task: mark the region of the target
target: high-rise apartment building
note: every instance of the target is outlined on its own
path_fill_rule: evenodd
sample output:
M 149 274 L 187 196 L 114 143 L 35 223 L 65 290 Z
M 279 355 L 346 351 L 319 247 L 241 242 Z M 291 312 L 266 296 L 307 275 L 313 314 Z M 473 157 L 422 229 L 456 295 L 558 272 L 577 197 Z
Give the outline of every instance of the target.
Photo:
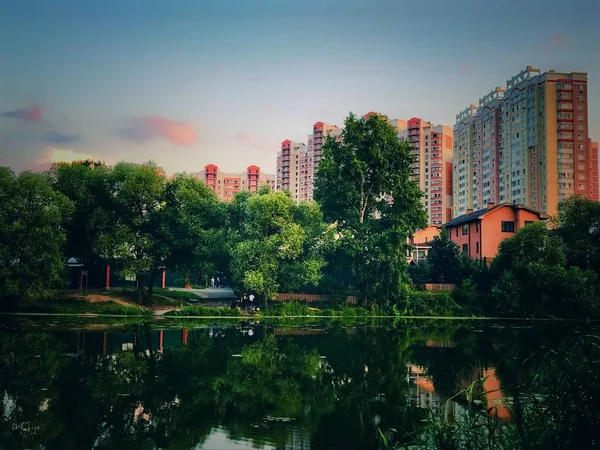
M 316 173 L 318 169 L 318 165 L 321 159 L 322 153 L 322 146 L 327 136 L 331 136 L 339 140 L 343 129 L 335 125 L 330 125 L 323 122 L 316 122 L 313 126 L 313 134 L 309 136 L 309 142 L 312 142 L 313 162 L 313 172 Z
M 583 195 L 591 199 L 598 198 L 598 186 L 597 151 L 588 138 L 587 73 L 561 73 L 551 70 L 544 73 L 529 66 L 525 70 L 508 80 L 505 89 L 498 88 L 481 98 L 478 107 L 473 105 L 457 115 L 454 131 L 454 216 L 462 215 L 468 209 L 479 210 L 488 204 L 509 202 L 526 206 L 552 215 L 556 214 L 559 201 L 574 195 Z
M 407 121 L 391 121 L 393 126 L 398 126 L 398 138 L 407 141 L 411 144 L 414 161 L 411 166 L 412 172 L 412 179 L 418 183 L 420 189 L 425 195 L 422 201 L 428 214 L 429 225 L 441 225 L 451 219 L 452 205 L 452 166 L 453 144 L 453 130 L 448 126 L 434 125 L 419 118 L 413 118 Z M 405 128 L 400 128 L 402 122 L 406 124 Z
M 277 166 L 277 182 L 276 189 L 279 190 L 289 191 L 296 202 L 311 200 L 313 188 L 313 154 L 304 143 L 298 143 L 288 140 L 284 140 L 281 145 L 281 149 L 278 153 Z
M 221 172 L 217 166 L 213 164 L 205 165 L 204 171 L 199 172 L 197 175 L 212 191 L 216 193 L 218 198 L 224 201 L 231 201 L 237 192 L 244 191 L 257 192 L 260 186 L 266 185 L 275 190 L 275 176 L 263 173 L 258 166 L 254 165 L 248 166 L 245 172 L 232 174 Z
M 588 153 L 590 156 L 590 162 L 588 168 L 588 177 L 591 181 L 592 185 L 592 194 L 588 197 L 592 200 L 596 201 L 600 201 L 600 182 L 599 178 L 600 172 L 600 158 L 598 153 L 599 149 L 599 144 L 588 137 L 587 143 L 588 149 Z

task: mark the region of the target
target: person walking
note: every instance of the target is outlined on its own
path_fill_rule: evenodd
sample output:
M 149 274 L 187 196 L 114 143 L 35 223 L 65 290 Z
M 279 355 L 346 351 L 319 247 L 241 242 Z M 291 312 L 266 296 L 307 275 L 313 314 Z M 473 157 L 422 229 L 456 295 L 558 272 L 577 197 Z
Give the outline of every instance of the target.
M 215 281 L 214 277 L 211 277 L 210 284 L 211 282 L 211 287 L 214 287 L 215 285 Z
M 250 311 L 253 311 L 254 309 L 254 299 L 255 297 L 253 293 L 252 292 L 249 296 Z

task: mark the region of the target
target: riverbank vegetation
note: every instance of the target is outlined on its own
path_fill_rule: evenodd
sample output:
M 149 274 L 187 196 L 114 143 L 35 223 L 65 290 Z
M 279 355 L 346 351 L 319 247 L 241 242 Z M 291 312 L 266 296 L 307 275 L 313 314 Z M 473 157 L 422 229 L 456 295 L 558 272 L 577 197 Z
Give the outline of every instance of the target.
M 256 192 L 238 192 L 231 203 L 222 203 L 200 179 L 187 173 L 168 177 L 154 164 L 120 163 L 112 167 L 91 160 L 56 164 L 45 173 L 15 173 L 0 167 L 0 307 L 28 298 L 50 298 L 58 291 L 79 282 L 81 276 L 66 261 L 83 264 L 97 287 L 103 286 L 105 266 L 110 265 L 114 277 L 126 278 L 136 289 L 134 300 L 141 305 L 150 305 L 165 297 L 164 303 L 189 303 L 185 293 L 164 295 L 156 287 L 164 269 L 187 286 L 206 282 L 215 274 L 238 292 L 254 292 L 264 309 L 279 291 L 327 294 L 336 301 L 355 294 L 360 307 L 400 315 L 467 315 L 545 317 L 596 317 L 600 314 L 598 284 L 600 265 L 600 204 L 576 197 L 563 202 L 552 228 L 539 224 L 527 226 L 502 244 L 498 255 L 492 262 L 463 259 L 457 246 L 443 234 L 433 242 L 429 259 L 408 269 L 405 257 L 409 248 L 407 237 L 427 223 L 418 185 L 411 180 L 410 144 L 398 140 L 392 127 L 383 116 L 358 117 L 349 115 L 341 139 L 326 139 L 315 184 L 314 201 L 296 204 L 287 192 L 271 192 L 265 185 Z M 451 294 L 421 292 L 424 282 L 456 283 L 459 287 Z
M 449 239 L 447 233 L 443 233 L 432 242 L 428 260 L 410 268 L 409 272 L 416 285 L 428 282 L 451 282 L 459 286 L 452 296 L 459 305 L 474 314 L 496 317 L 533 317 L 592 318 L 600 317 L 600 300 L 598 286 L 600 251 L 600 203 L 580 197 L 574 197 L 561 202 L 558 216 L 549 224 L 537 223 L 526 226 L 517 232 L 515 236 L 502 242 L 497 256 L 491 261 L 475 261 L 462 257 L 458 246 Z

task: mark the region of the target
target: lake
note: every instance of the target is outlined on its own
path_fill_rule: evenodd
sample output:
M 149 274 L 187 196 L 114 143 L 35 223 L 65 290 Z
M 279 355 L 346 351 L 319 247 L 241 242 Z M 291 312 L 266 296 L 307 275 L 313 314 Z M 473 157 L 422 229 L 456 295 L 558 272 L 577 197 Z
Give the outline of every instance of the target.
M 3 316 L 0 323 L 0 393 L 3 397 L 0 436 L 0 448 L 61 449 L 163 448 L 168 449 L 379 449 L 384 448 L 382 433 L 389 441 L 388 446 L 410 442 L 423 434 L 424 422 L 444 419 L 449 407 L 455 412 L 476 405 L 478 420 L 492 420 L 509 427 L 514 420 L 514 405 L 530 404 L 545 392 L 540 380 L 566 379 L 559 386 L 561 398 L 576 402 L 581 398 L 568 389 L 575 367 L 559 362 L 553 366 L 552 356 L 568 350 L 572 362 L 573 349 L 584 336 L 595 340 L 600 333 L 596 325 L 554 322 L 415 321 L 371 320 L 364 323 L 324 322 L 192 322 L 158 321 L 148 324 L 111 324 L 40 320 Z M 471 405 L 466 396 L 452 397 L 484 377 L 484 387 Z M 595 415 L 589 424 L 576 423 L 582 428 L 597 426 Z M 553 377 L 543 377 L 547 368 L 553 367 Z M 596 403 L 585 414 L 598 414 Z M 597 386 L 584 401 L 589 405 L 591 395 L 597 395 Z

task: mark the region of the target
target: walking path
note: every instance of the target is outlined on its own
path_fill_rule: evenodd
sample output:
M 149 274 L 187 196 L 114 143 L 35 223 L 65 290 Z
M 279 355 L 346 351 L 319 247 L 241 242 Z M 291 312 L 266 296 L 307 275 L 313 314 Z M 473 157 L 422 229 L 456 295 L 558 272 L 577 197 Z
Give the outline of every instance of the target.
M 199 297 L 203 299 L 231 299 L 235 298 L 233 290 L 229 288 L 216 288 L 210 287 L 205 289 L 196 289 L 174 288 L 169 288 L 169 290 L 186 292 L 190 292 L 195 294 Z

